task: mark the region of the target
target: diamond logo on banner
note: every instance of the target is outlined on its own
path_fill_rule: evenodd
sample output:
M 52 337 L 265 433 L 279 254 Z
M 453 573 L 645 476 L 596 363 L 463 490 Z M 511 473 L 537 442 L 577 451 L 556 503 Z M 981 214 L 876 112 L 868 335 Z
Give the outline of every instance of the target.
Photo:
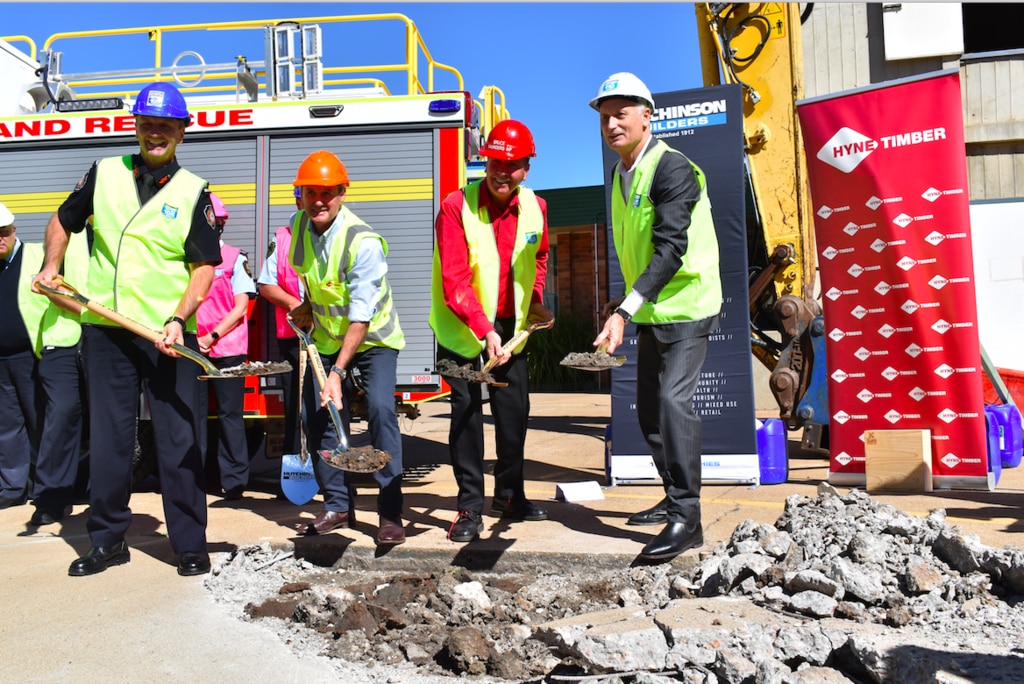
M 911 314 L 918 310 L 921 306 L 912 300 L 908 300 L 900 307 L 905 313 Z
M 936 416 L 947 424 L 952 422 L 958 418 L 958 414 L 951 409 L 946 408 Z
M 848 235 L 853 236 L 857 233 L 860 228 L 856 223 L 850 222 L 843 228 L 843 232 L 847 233 Z
M 927 396 L 927 392 L 920 387 L 916 387 L 908 393 L 910 397 L 916 400 L 916 401 L 920 401 Z
M 873 196 L 866 202 L 866 206 L 871 209 L 874 210 L 883 204 L 883 202 L 879 197 Z
M 881 281 L 875 286 L 874 290 L 879 294 L 884 295 L 890 291 L 891 287 L 886 281 Z
M 930 187 L 920 196 L 930 202 L 934 202 L 935 201 L 942 196 L 943 193 L 939 190 L 933 187 Z
M 833 208 L 826 206 L 828 205 L 824 205 L 818 210 L 817 215 L 823 219 L 827 219 L 831 216 L 833 212 Z
M 902 228 L 904 228 L 915 220 L 910 216 L 904 213 L 902 213 L 893 219 L 893 223 L 894 223 Z
M 934 246 L 936 246 L 942 242 L 945 238 L 945 235 L 936 231 L 934 231 L 924 238 L 925 241 Z
M 884 369 L 881 373 L 882 377 L 888 380 L 892 381 L 899 376 L 899 372 L 894 368 L 890 366 Z
M 908 355 L 915 358 L 923 352 L 923 348 L 916 343 L 912 343 L 905 350 Z
M 859 305 L 850 312 L 855 318 L 862 319 L 866 315 L 868 311 L 865 307 Z
M 864 389 L 855 396 L 863 402 L 867 403 L 873 399 L 875 395 L 868 390 Z
M 871 249 L 879 253 L 883 251 L 887 247 L 887 243 L 881 239 L 877 239 L 870 244 Z
M 878 143 L 867 136 L 848 127 L 843 127 L 825 143 L 816 155 L 819 160 L 845 173 L 850 173 L 877 148 Z
M 843 466 L 847 465 L 853 461 L 852 457 L 844 451 L 835 456 L 836 462 Z
M 821 251 L 822 257 L 831 260 L 840 253 L 836 248 L 830 246 Z
M 827 335 L 832 339 L 837 342 L 844 338 L 846 333 L 840 329 L 835 328 Z
M 842 295 L 842 291 L 832 286 L 829 290 L 824 293 L 826 297 L 834 301 Z
M 857 264 L 853 264 L 848 270 L 848 274 L 855 278 L 859 277 L 864 271 L 864 268 Z
M 934 331 L 940 334 L 944 334 L 952 328 L 951 324 L 942 319 L 940 319 L 934 323 L 931 327 Z
M 847 373 L 841 369 L 837 369 L 831 374 L 831 378 L 838 383 L 841 383 L 849 377 Z
M 894 327 L 889 324 L 886 324 L 879 328 L 878 333 L 885 338 L 891 337 L 896 331 Z
M 852 416 L 844 411 L 839 411 L 832 417 L 840 424 L 844 424 L 850 420 Z
M 903 418 L 902 414 L 893 409 L 884 415 L 884 418 L 892 424 L 896 423 Z
M 935 289 L 940 290 L 949 283 L 948 279 L 940 275 L 937 275 L 928 281 L 928 284 Z
M 916 265 L 917 265 L 917 261 L 909 256 L 905 256 L 899 260 L 896 265 L 903 270 L 908 271 Z
M 865 348 L 862 347 L 854 352 L 854 356 L 860 360 L 863 361 L 871 357 L 871 352 Z
M 943 464 L 950 468 L 956 467 L 961 461 L 956 455 L 951 452 L 945 455 L 940 459 Z
M 952 367 L 947 364 L 942 364 L 934 370 L 935 374 L 945 379 L 947 379 L 956 372 Z

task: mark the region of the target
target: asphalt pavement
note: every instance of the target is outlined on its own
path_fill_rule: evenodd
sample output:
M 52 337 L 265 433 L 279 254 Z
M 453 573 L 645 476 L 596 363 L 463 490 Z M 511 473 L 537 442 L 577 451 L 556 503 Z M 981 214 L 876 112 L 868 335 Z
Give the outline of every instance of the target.
M 0 510 L 0 634 L 3 680 L 14 682 L 260 681 L 303 682 L 337 681 L 327 662 L 298 656 L 269 629 L 235 619 L 213 601 L 201 578 L 179 578 L 169 543 L 159 493 L 137 491 L 132 498 L 133 521 L 128 536 L 132 562 L 90 577 L 68 577 L 67 565 L 89 548 L 85 504 L 75 505 L 62 522 L 37 529 L 28 525 L 31 505 Z M 216 562 L 238 547 L 265 542 L 322 564 L 358 562 L 366 567 L 395 568 L 442 567 L 453 563 L 479 570 L 513 571 L 520 563 L 628 565 L 658 528 L 626 526 L 629 514 L 656 504 L 663 494 L 658 483 L 606 486 L 603 440 L 611 409 L 608 394 L 532 394 L 532 416 L 527 442 L 526 496 L 549 510 L 549 521 L 511 522 L 485 514 L 486 528 L 479 542 L 455 544 L 445 538 L 455 512 L 456 487 L 447 458 L 448 405 L 442 401 L 424 404 L 417 420 L 402 419 L 406 473 L 407 543 L 382 552 L 375 548 L 376 493 L 370 485 L 358 487 L 355 527 L 312 538 L 296 536 L 295 526 L 311 519 L 320 508 L 320 497 L 300 507 L 278 497 L 273 481 L 261 482 L 239 502 L 209 497 L 208 541 Z M 917 516 L 944 508 L 948 521 L 990 546 L 1024 546 L 1024 467 L 1004 470 L 997 490 L 873 494 L 874 498 Z M 743 483 L 707 484 L 701 490 L 705 549 L 728 539 L 737 524 L 748 518 L 771 524 L 782 514 L 786 497 L 797 494 L 814 498 L 818 484 L 828 480 L 827 460 L 799 453 L 799 442 L 791 438 L 788 482 L 756 487 Z M 554 500 L 558 484 L 584 483 L 601 498 L 572 502 Z M 487 425 L 488 464 L 493 465 L 493 438 Z

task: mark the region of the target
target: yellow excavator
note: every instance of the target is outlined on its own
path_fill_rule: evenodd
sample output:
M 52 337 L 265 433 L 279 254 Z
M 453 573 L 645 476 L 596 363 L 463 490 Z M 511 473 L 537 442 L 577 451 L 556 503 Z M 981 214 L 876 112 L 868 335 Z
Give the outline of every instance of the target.
M 743 89 L 745 149 L 749 196 L 747 230 L 752 353 L 770 372 L 770 385 L 782 418 L 790 430 L 804 429 L 802 443 L 805 450 L 827 453 L 827 408 L 822 311 L 816 296 L 816 258 L 807 171 L 795 102 L 803 97 L 801 22 L 813 6 L 807 4 L 803 18 L 799 3 L 697 3 L 695 7 L 704 85 L 739 84 Z

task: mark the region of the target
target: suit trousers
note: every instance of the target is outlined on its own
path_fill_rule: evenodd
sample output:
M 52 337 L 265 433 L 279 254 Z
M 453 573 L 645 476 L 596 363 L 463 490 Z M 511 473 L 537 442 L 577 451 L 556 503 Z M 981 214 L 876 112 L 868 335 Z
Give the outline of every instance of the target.
M 43 403 L 41 436 L 34 481 L 34 503 L 37 509 L 59 515 L 72 502 L 81 454 L 83 419 L 80 344 L 72 347 L 51 347 L 44 349 L 38 364 L 39 388 Z
M 670 522 L 700 523 L 701 455 L 701 421 L 693 407 L 693 397 L 698 385 L 708 343 L 708 332 L 662 342 L 653 326 L 639 325 L 638 330 L 637 385 L 637 412 L 641 431 L 651 451 L 654 462 L 662 478 L 668 502 L 667 515 Z
M 403 510 L 402 477 L 403 467 L 401 434 L 395 408 L 395 391 L 398 351 L 387 347 L 372 347 L 356 354 L 348 370 L 358 369 L 365 389 L 368 414 L 367 418 L 370 443 L 376 448 L 388 452 L 392 458 L 386 467 L 372 475 L 380 487 L 376 509 L 383 518 L 397 519 L 401 517 Z M 320 450 L 331 451 L 338 446 L 339 440 L 327 408 L 320 408 L 320 389 L 309 366 L 303 382 L 303 416 L 306 423 L 307 447 L 314 458 L 314 471 L 323 492 L 325 510 L 343 512 L 351 510 L 354 493 L 350 479 L 352 475 L 328 465 L 317 455 Z M 348 401 L 346 397 L 340 410 L 344 430 L 350 435 Z M 326 370 L 331 367 L 332 357 L 320 355 Z M 351 388 L 351 378 L 347 378 L 343 384 Z
M 38 447 L 39 419 L 41 408 L 36 389 L 37 361 L 31 350 L 0 357 L 0 498 L 11 500 L 21 500 L 27 495 L 31 462 Z
M 495 433 L 494 499 L 525 499 L 524 486 L 525 442 L 530 408 L 528 356 L 525 350 L 494 370 L 492 374 L 497 381 L 509 383 L 507 387 L 488 386 Z M 482 388 L 480 384 L 448 377 L 451 388 L 451 420 L 449 432 L 449 453 L 458 488 L 457 509 L 482 513 L 484 502 L 484 445 Z M 469 363 L 474 370 L 481 369 L 481 356 L 471 360 L 439 345 L 438 358 L 448 359 L 460 366 Z M 514 321 L 500 321 L 498 329 L 504 343 L 514 334 Z
M 209 380 L 200 384 L 200 407 L 208 406 L 209 393 L 212 392 L 216 400 L 218 421 L 217 426 L 218 434 L 217 459 L 221 487 L 226 491 L 236 487 L 244 487 L 248 484 L 250 471 L 248 448 L 244 420 L 245 377 Z M 210 357 L 210 361 L 218 368 L 222 369 L 237 366 L 245 362 L 245 355 L 234 355 L 223 357 Z M 205 435 L 206 413 L 200 416 L 201 433 L 204 437 L 201 443 L 205 450 L 207 443 Z
M 151 416 L 165 520 L 172 549 L 175 553 L 206 551 L 207 512 L 202 453 L 199 444 L 198 417 L 207 413 L 199 410 L 199 366 L 184 357 L 173 358 L 160 353 L 153 344 L 129 331 L 100 325 L 83 325 L 84 353 L 90 410 L 90 505 L 87 526 L 93 546 L 110 546 L 123 540 L 131 524 L 130 495 L 140 388 L 144 393 Z M 186 333 L 185 345 L 198 352 L 195 333 Z

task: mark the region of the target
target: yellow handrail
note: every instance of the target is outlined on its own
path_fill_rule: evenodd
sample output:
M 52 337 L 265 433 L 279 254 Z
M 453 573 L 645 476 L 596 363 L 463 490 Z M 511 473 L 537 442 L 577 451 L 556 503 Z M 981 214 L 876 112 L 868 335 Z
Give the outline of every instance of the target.
M 14 35 L 10 36 L 0 36 L 0 39 L 8 43 L 23 42 L 28 44 L 29 48 L 28 54 L 31 59 L 36 59 L 37 49 L 35 42 L 31 37 L 24 35 Z

